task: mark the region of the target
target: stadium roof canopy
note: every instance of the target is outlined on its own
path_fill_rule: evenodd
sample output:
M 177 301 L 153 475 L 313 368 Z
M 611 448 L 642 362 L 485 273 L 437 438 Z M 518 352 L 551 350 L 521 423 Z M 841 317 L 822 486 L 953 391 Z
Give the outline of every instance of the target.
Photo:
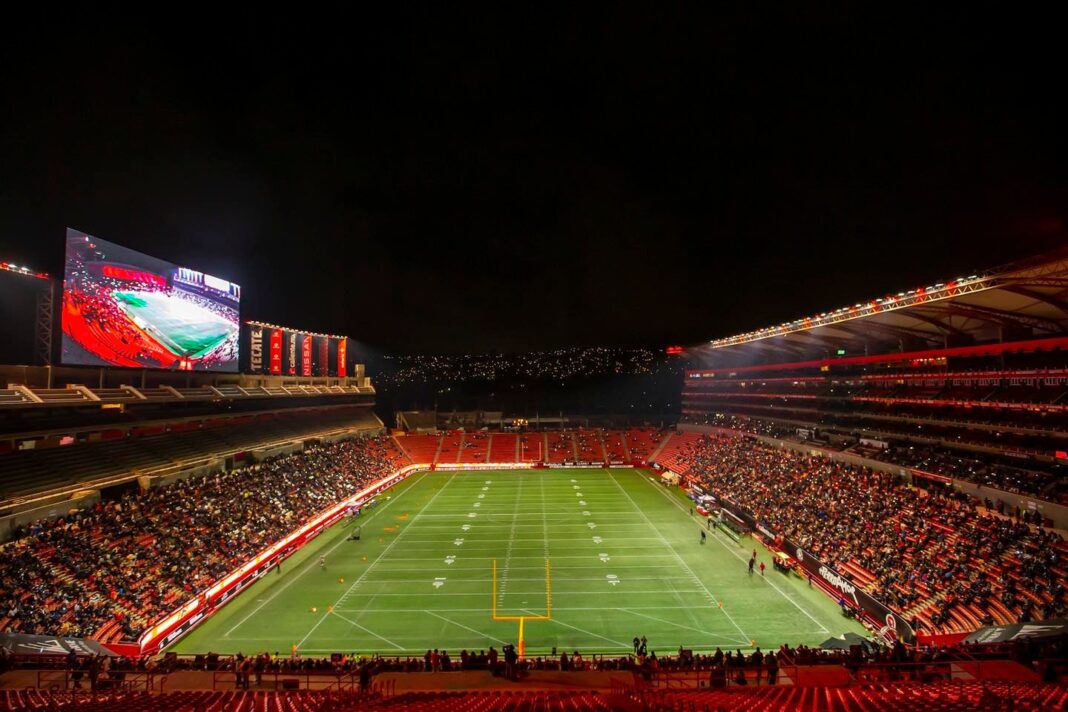
M 1010 341 L 1029 341 L 1068 336 L 1068 248 L 977 274 L 972 274 L 870 300 L 753 331 L 713 341 L 689 353 L 708 366 L 769 363 L 850 356 L 923 351 Z

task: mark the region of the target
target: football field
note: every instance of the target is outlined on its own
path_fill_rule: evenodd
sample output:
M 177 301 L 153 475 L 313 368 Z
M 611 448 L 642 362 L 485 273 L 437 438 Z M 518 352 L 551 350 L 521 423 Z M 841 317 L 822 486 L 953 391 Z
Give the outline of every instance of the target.
M 230 321 L 202 306 L 173 294 L 162 292 L 128 292 L 116 291 L 112 294 L 116 302 L 139 327 L 145 330 L 175 355 L 187 358 L 201 358 L 219 345 L 239 329 L 238 323 Z
M 689 499 L 655 481 L 650 473 L 627 469 L 561 469 L 478 472 L 433 472 L 414 475 L 380 496 L 377 507 L 366 509 L 354 523 L 337 524 L 246 591 L 172 648 L 179 653 L 289 652 L 294 644 L 306 656 L 336 652 L 393 655 L 421 654 L 431 647 L 453 652 L 518 642 L 519 617 L 525 617 L 524 634 L 527 655 L 546 653 L 552 649 L 624 654 L 635 636 L 647 636 L 650 650 L 674 654 L 680 646 L 698 651 L 726 648 L 778 647 L 781 643 L 817 645 L 828 637 L 864 628 L 841 615 L 835 602 L 797 577 L 774 571 L 769 554 L 758 546 L 758 559 L 768 565 L 764 576 L 747 574 L 747 562 L 755 543 L 746 537 L 738 544 L 719 532 L 709 532 L 705 545 L 699 542 L 704 521 L 690 510 Z M 359 542 L 348 539 L 357 524 L 362 529 Z

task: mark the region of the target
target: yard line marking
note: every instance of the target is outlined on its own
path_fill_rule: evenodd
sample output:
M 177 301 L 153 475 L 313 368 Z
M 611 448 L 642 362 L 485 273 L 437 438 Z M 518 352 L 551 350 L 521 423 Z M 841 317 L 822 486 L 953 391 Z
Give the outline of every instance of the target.
M 748 645 L 749 641 L 742 641 L 738 638 L 718 633 L 714 633 L 689 626 L 677 623 L 664 619 L 644 614 L 628 609 L 620 608 L 619 611 L 638 616 L 669 625 L 696 632 L 715 638 L 718 637 L 736 643 Z
M 546 513 L 545 486 L 545 477 L 539 477 L 539 481 L 541 498 L 542 522 L 542 538 L 544 546 L 544 555 L 547 562 L 550 560 L 550 542 L 548 532 L 548 527 Z
M 393 561 L 404 561 L 408 562 L 421 561 L 440 561 L 441 557 L 441 553 L 444 549 L 425 550 L 425 551 L 438 554 L 431 557 L 409 557 L 405 556 L 395 557 Z M 620 558 L 641 559 L 645 558 L 662 559 L 663 557 L 662 553 L 656 554 L 612 554 L 613 558 Z M 552 558 L 555 560 L 568 559 L 575 559 L 588 560 L 590 555 L 587 554 L 583 555 L 558 555 Z M 472 561 L 478 560 L 487 561 L 500 558 L 491 556 L 487 557 L 474 557 L 465 555 L 463 560 Z M 520 559 L 527 559 L 542 560 L 540 556 L 529 555 L 513 557 Z
M 636 590 L 626 589 L 610 589 L 595 595 L 601 596 L 654 595 L 662 596 L 673 592 L 660 589 Z M 388 592 L 368 593 L 352 592 L 351 597 L 363 596 L 378 597 L 426 597 L 426 593 L 400 593 Z M 432 594 L 436 597 L 449 596 L 479 596 L 484 598 L 486 591 L 470 592 L 450 592 L 438 591 Z M 588 598 L 591 594 L 588 590 L 576 591 L 571 592 L 554 590 L 553 595 L 554 603 L 558 597 L 579 596 Z M 703 589 L 677 589 L 673 593 L 699 594 L 704 593 Z M 521 592 L 521 595 L 535 596 L 544 595 L 544 589 Z M 679 608 L 693 610 L 708 610 L 701 606 L 679 606 Z M 359 611 L 361 612 L 368 610 L 366 606 Z M 558 610 L 554 604 L 553 609 Z M 544 614 L 531 614 L 540 616 Z
M 607 641 L 621 647 L 633 647 L 621 642 L 593 632 L 578 627 L 564 622 L 556 618 L 552 618 L 545 622 L 551 623 L 555 623 L 603 640 Z M 524 609 L 524 612 L 530 613 L 532 616 L 538 614 L 535 614 L 529 610 Z
M 425 609 L 423 609 L 423 612 L 440 619 L 446 622 L 482 636 L 487 639 L 492 640 L 506 646 L 506 641 L 501 640 L 491 635 L 482 632 L 440 615 L 433 611 Z
M 366 627 L 340 614 L 335 611 L 331 611 L 331 613 L 348 622 L 354 626 L 387 643 L 398 650 L 404 650 L 403 647 L 384 637 L 378 634 Z
M 683 575 L 672 576 L 627 576 L 626 581 L 665 581 L 671 579 L 675 580 L 692 581 L 689 576 Z M 605 580 L 603 574 L 595 577 L 572 577 L 561 579 L 559 583 L 584 582 L 596 582 Z M 396 584 L 417 583 L 410 578 L 381 578 L 371 582 L 375 584 Z M 452 579 L 459 584 L 491 583 L 494 579 L 456 577 Z M 539 577 L 521 578 L 514 577 L 509 580 L 516 582 L 546 582 L 543 574 Z M 600 571 L 604 569 L 588 568 L 587 571 Z M 461 570 L 453 568 L 449 571 L 454 574 Z M 544 575 L 544 566 L 542 570 Z
M 363 580 L 374 567 L 411 528 L 414 523 L 434 501 L 440 493 L 446 489 L 455 477 L 455 473 L 450 478 L 420 510 L 412 519 L 407 527 L 385 547 L 376 558 L 361 574 L 354 582 L 337 600 L 311 629 L 297 645 L 298 649 L 328 617 L 331 609 L 338 606 Z
M 512 517 L 514 513 L 507 511 L 490 509 L 482 511 L 482 515 L 488 519 L 494 516 L 507 517 Z M 462 517 L 465 515 L 458 513 L 442 513 L 438 514 L 429 514 L 425 516 L 430 519 L 448 519 Z M 514 516 L 523 516 L 538 517 L 542 516 L 542 512 L 534 510 L 526 511 L 520 510 L 515 512 Z M 610 515 L 617 515 L 624 517 L 632 513 L 624 511 L 607 511 L 603 514 Z M 568 516 L 557 516 L 557 522 L 567 522 L 571 518 Z
M 499 607 L 503 606 L 504 598 L 509 580 L 509 566 L 515 540 L 515 531 L 517 518 L 513 517 L 509 536 L 508 545 L 504 561 L 504 566 L 499 578 L 499 582 L 497 586 L 497 600 L 496 605 Z M 522 498 L 522 492 L 523 478 L 520 476 L 514 508 L 517 513 Z
M 613 537 L 613 541 L 659 541 L 658 537 Z M 441 543 L 441 538 L 433 539 L 408 539 L 409 543 Z M 543 538 L 530 538 L 532 539 L 517 538 L 516 541 L 520 542 L 524 541 L 541 542 Z M 450 527 L 441 531 L 453 532 L 455 528 Z M 479 534 L 473 528 L 469 533 Z M 536 547 L 521 547 L 519 548 L 537 548 Z
M 286 589 L 301 576 L 308 571 L 313 570 L 311 563 L 314 557 L 309 557 L 303 564 L 304 568 L 287 580 L 257 607 L 222 636 L 228 638 L 236 630 Z M 361 524 L 368 522 L 410 491 L 415 480 L 409 481 L 409 486 L 395 498 L 391 498 L 382 506 L 375 509 Z M 349 539 L 347 537 L 343 537 L 322 555 L 325 556 L 331 553 Z
M 617 566 L 614 568 L 621 569 L 635 568 L 642 569 L 658 569 L 662 568 L 677 569 L 677 564 L 646 564 Z M 384 570 L 389 573 L 426 573 L 426 567 L 412 568 L 396 568 L 385 564 L 378 570 Z M 601 571 L 604 567 L 586 566 L 553 566 L 553 572 L 572 571 Z M 452 568 L 453 573 L 468 571 L 476 571 L 481 574 L 484 570 L 483 566 L 472 567 L 461 565 L 458 559 L 456 564 Z M 541 566 L 512 566 L 512 571 L 538 571 L 544 573 L 545 567 Z M 575 558 L 589 559 L 589 555 Z M 622 558 L 615 555 L 611 555 L 611 559 Z M 424 559 L 428 561 L 438 561 L 435 559 Z M 461 578 L 456 580 L 462 582 L 466 580 Z
M 567 611 L 625 611 L 632 612 L 638 610 L 682 610 L 693 607 L 674 605 L 654 605 L 650 606 L 605 607 L 601 606 L 593 607 L 570 607 L 566 606 L 558 608 L 554 607 L 554 610 Z M 474 608 L 453 608 L 433 609 L 411 608 L 376 608 L 374 613 L 390 612 L 391 613 L 430 610 L 443 613 L 468 612 L 485 613 L 485 607 L 476 607 Z M 342 612 L 358 612 L 359 609 L 349 609 L 341 608 Z M 818 634 L 822 631 L 808 631 L 804 633 Z
M 608 476 L 652 529 L 659 534 L 664 543 L 683 567 L 700 585 L 717 608 L 729 619 L 745 640 L 752 640 L 722 606 L 716 598 L 682 558 L 670 543 L 663 536 L 660 531 L 651 521 L 645 513 L 616 479 L 610 471 Z M 643 482 L 646 478 L 640 478 Z
M 613 653 L 619 651 L 633 651 L 633 645 L 607 645 L 603 644 L 595 647 L 583 646 L 584 653 L 589 655 Z M 693 643 L 682 642 L 682 647 L 701 653 L 711 653 L 714 648 L 705 641 Z M 417 648 L 406 648 L 400 651 L 393 651 L 400 654 L 421 656 L 426 649 L 424 646 Z M 337 646 L 333 648 L 306 648 L 303 652 L 312 653 L 330 653 L 339 651 Z M 549 653 L 550 647 L 540 648 L 528 648 L 528 656 L 543 655 Z M 481 646 L 480 641 L 470 643 L 458 643 L 451 647 L 458 648 L 465 647 L 469 648 Z M 657 651 L 663 654 L 676 654 L 676 650 L 672 648 L 662 648 Z M 343 641 L 346 639 L 334 638 L 326 638 L 323 640 L 336 640 Z
M 829 634 L 830 632 L 824 625 L 773 582 L 769 577 L 760 577 L 769 584 L 794 606 L 820 627 L 822 633 Z M 716 531 L 713 531 L 712 539 L 714 540 L 743 562 L 747 561 L 744 556 L 739 555 L 738 552 L 732 549 L 716 536 Z M 684 507 L 669 495 L 658 487 L 650 483 L 656 490 L 674 504 L 679 507 L 680 510 L 685 511 Z

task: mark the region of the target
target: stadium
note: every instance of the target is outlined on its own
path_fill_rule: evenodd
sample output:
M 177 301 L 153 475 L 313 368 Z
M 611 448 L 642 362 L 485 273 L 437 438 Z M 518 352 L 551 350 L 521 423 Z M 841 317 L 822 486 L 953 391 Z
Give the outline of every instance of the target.
M 180 7 L 159 18 L 87 5 L 24 7 L 0 44 L 0 700 L 0 712 L 939 712 L 1068 710 L 1068 154 L 1060 16 L 1005 6 L 900 6 L 708 3 L 515 4 L 407 3 Z
M 4 368 L 2 455 L 2 635 L 6 709 L 72 705 L 84 709 L 412 709 L 433 708 L 674 709 L 691 704 L 754 708 L 870 709 L 953 702 L 962 708 L 1009 693 L 1026 709 L 1062 708 L 1068 693 L 1055 682 L 1063 672 L 1067 511 L 1062 477 L 1068 253 L 1050 254 L 687 348 L 676 423 L 625 425 L 563 415 L 535 420 L 488 412 L 399 411 L 390 429 L 375 412 L 376 387 L 345 338 L 248 321 L 241 326 L 241 372 L 196 374 L 203 369 L 135 366 L 109 346 L 136 321 L 123 309 L 94 312 L 95 333 L 69 308 L 87 295 L 85 273 L 156 284 L 146 267 L 81 268 L 87 236 L 72 233 L 66 282 L 7 265 L 8 288 L 36 290 L 38 311 L 60 303 L 56 364 Z M 154 321 L 182 334 L 197 330 L 205 312 L 160 300 Z M 110 368 L 83 366 L 83 353 L 111 359 Z

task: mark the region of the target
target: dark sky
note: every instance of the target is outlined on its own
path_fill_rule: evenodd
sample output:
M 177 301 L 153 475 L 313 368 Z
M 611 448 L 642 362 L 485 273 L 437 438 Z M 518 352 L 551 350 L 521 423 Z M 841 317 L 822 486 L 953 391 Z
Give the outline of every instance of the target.
M 7 25 L 0 51 L 0 258 L 59 272 L 65 225 L 242 283 L 244 316 L 315 330 L 346 333 L 374 348 L 395 352 L 517 350 L 577 344 L 692 344 L 920 285 L 1057 246 L 1065 241 L 1068 200 L 1063 34 L 1055 17 L 1016 14 L 1015 6 L 972 5 L 943 15 L 864 15 L 846 2 L 811 9 L 685 11 L 662 3 L 556 11 L 534 4 L 493 15 L 438 5 L 373 15 L 357 4 L 300 15 L 252 8 L 227 17 L 215 5 L 167 5 L 167 14 L 137 17 L 96 7 L 85 17 L 59 11 Z

